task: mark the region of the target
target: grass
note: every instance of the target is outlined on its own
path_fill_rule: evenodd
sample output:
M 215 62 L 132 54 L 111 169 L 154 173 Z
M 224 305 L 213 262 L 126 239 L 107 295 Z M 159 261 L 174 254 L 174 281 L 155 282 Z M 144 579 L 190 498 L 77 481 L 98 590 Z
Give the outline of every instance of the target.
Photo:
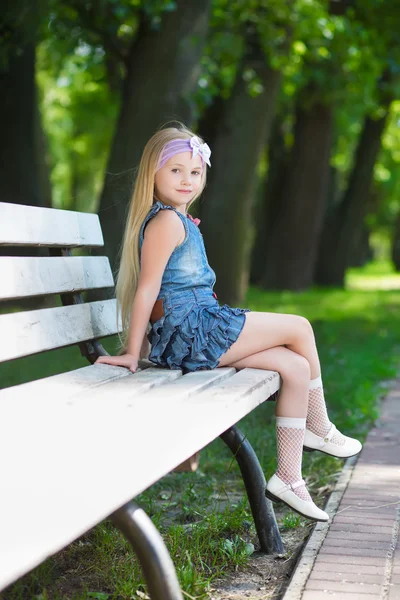
M 245 305 L 254 310 L 294 313 L 307 317 L 313 324 L 320 353 L 325 390 L 331 418 L 343 431 L 363 439 L 379 413 L 379 399 L 385 394 L 389 380 L 396 376 L 400 357 L 400 276 L 392 272 L 387 264 L 380 263 L 349 271 L 346 289 L 314 290 L 301 293 L 284 292 L 270 293 L 254 288 L 250 288 Z M 228 570 L 244 567 L 257 541 L 238 468 L 229 451 L 220 441 L 216 440 L 202 452 L 200 466 L 198 472 L 167 475 L 137 499 L 160 529 L 172 555 L 186 598 L 208 599 L 213 580 Z M 122 600 L 146 598 L 146 589 L 136 560 L 124 538 L 106 521 L 9 588 L 4 596 L 6 600 L 28 599 L 45 600 Z M 20 360 L 1 366 L 0 376 L 3 386 L 79 367 L 86 364 L 75 347 Z M 265 403 L 238 425 L 252 443 L 267 477 L 275 470 L 274 403 Z M 303 470 L 307 483 L 318 504 L 322 506 L 342 467 L 342 461 L 315 452 L 304 455 Z M 280 525 L 283 532 L 306 526 L 304 520 L 288 511 L 280 513 Z M 108 340 L 105 345 L 112 351 L 114 340 Z

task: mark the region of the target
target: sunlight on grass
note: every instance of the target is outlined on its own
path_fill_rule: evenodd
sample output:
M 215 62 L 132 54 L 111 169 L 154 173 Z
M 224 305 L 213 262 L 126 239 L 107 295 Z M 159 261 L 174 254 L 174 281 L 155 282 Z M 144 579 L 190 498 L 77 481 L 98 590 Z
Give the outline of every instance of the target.
M 346 275 L 346 288 L 350 290 L 393 290 L 400 289 L 400 273 L 396 272 L 392 262 L 387 260 L 382 260 L 380 261 L 371 262 L 361 269 L 349 269 Z

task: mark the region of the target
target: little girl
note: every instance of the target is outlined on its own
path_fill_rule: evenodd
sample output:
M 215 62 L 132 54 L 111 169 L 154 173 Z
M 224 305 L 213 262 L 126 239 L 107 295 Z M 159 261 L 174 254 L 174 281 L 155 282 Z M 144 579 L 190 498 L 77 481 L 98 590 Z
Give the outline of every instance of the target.
M 193 219 L 187 212 L 192 203 L 200 196 L 205 186 L 207 166 L 211 166 L 209 145 L 183 126 L 160 129 L 148 142 L 142 156 L 125 229 L 116 292 L 123 328 L 123 355 L 100 357 L 96 362 L 127 367 L 135 373 L 146 336 L 146 330 L 150 320 L 151 330 L 147 337 L 151 345 L 149 359 L 158 365 L 186 372 L 228 366 L 242 369 L 247 367 L 277 371 L 281 375 L 282 385 L 276 405 L 277 471 L 267 483 L 266 494 L 271 500 L 282 501 L 302 515 L 316 521 L 328 521 L 328 515 L 314 504 L 301 477 L 302 450 L 317 450 L 338 457 L 344 458 L 360 453 L 361 443 L 340 433 L 329 420 L 324 399 L 319 360 L 312 328 L 305 318 L 293 315 L 259 312 L 219 305 L 214 292 L 215 274 L 208 263 L 198 219 Z

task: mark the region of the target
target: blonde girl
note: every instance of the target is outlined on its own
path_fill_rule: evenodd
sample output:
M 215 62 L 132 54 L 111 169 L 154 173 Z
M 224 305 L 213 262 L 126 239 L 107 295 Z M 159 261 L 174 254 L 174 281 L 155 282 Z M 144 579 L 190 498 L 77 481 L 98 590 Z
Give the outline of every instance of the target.
M 267 483 L 266 496 L 275 501 L 282 501 L 299 513 L 315 521 L 328 521 L 328 515 L 314 504 L 302 479 L 301 468 L 303 450 L 319 450 L 324 453 L 343 458 L 357 454 L 361 449 L 360 442 L 341 434 L 329 420 L 325 404 L 319 359 L 311 325 L 305 318 L 294 315 L 259 312 L 219 304 L 214 292 L 215 274 L 208 262 L 198 220 L 191 217 L 187 211 L 204 189 L 211 151 L 205 142 L 181 124 L 179 128 L 167 127 L 156 132 L 144 147 L 126 223 L 116 293 L 123 326 L 121 355 L 100 357 L 97 362 L 123 366 L 135 373 L 143 344 L 147 338 L 151 346 L 149 359 L 158 365 L 187 372 L 226 366 L 242 369 L 247 367 L 278 371 L 283 381 L 276 405 L 277 470 Z M 145 335 L 150 320 L 151 332 Z

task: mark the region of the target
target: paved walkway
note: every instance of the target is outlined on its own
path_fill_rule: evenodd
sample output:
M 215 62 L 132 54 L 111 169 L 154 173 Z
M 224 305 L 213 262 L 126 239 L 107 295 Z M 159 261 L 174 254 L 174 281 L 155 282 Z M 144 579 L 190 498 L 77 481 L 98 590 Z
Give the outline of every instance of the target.
M 400 600 L 400 537 L 399 533 L 400 517 L 400 380 L 383 401 L 381 416 L 375 427 L 369 434 L 361 454 L 353 471 L 348 485 L 303 589 L 297 596 L 303 600 L 321 600 L 332 597 L 338 600 Z

